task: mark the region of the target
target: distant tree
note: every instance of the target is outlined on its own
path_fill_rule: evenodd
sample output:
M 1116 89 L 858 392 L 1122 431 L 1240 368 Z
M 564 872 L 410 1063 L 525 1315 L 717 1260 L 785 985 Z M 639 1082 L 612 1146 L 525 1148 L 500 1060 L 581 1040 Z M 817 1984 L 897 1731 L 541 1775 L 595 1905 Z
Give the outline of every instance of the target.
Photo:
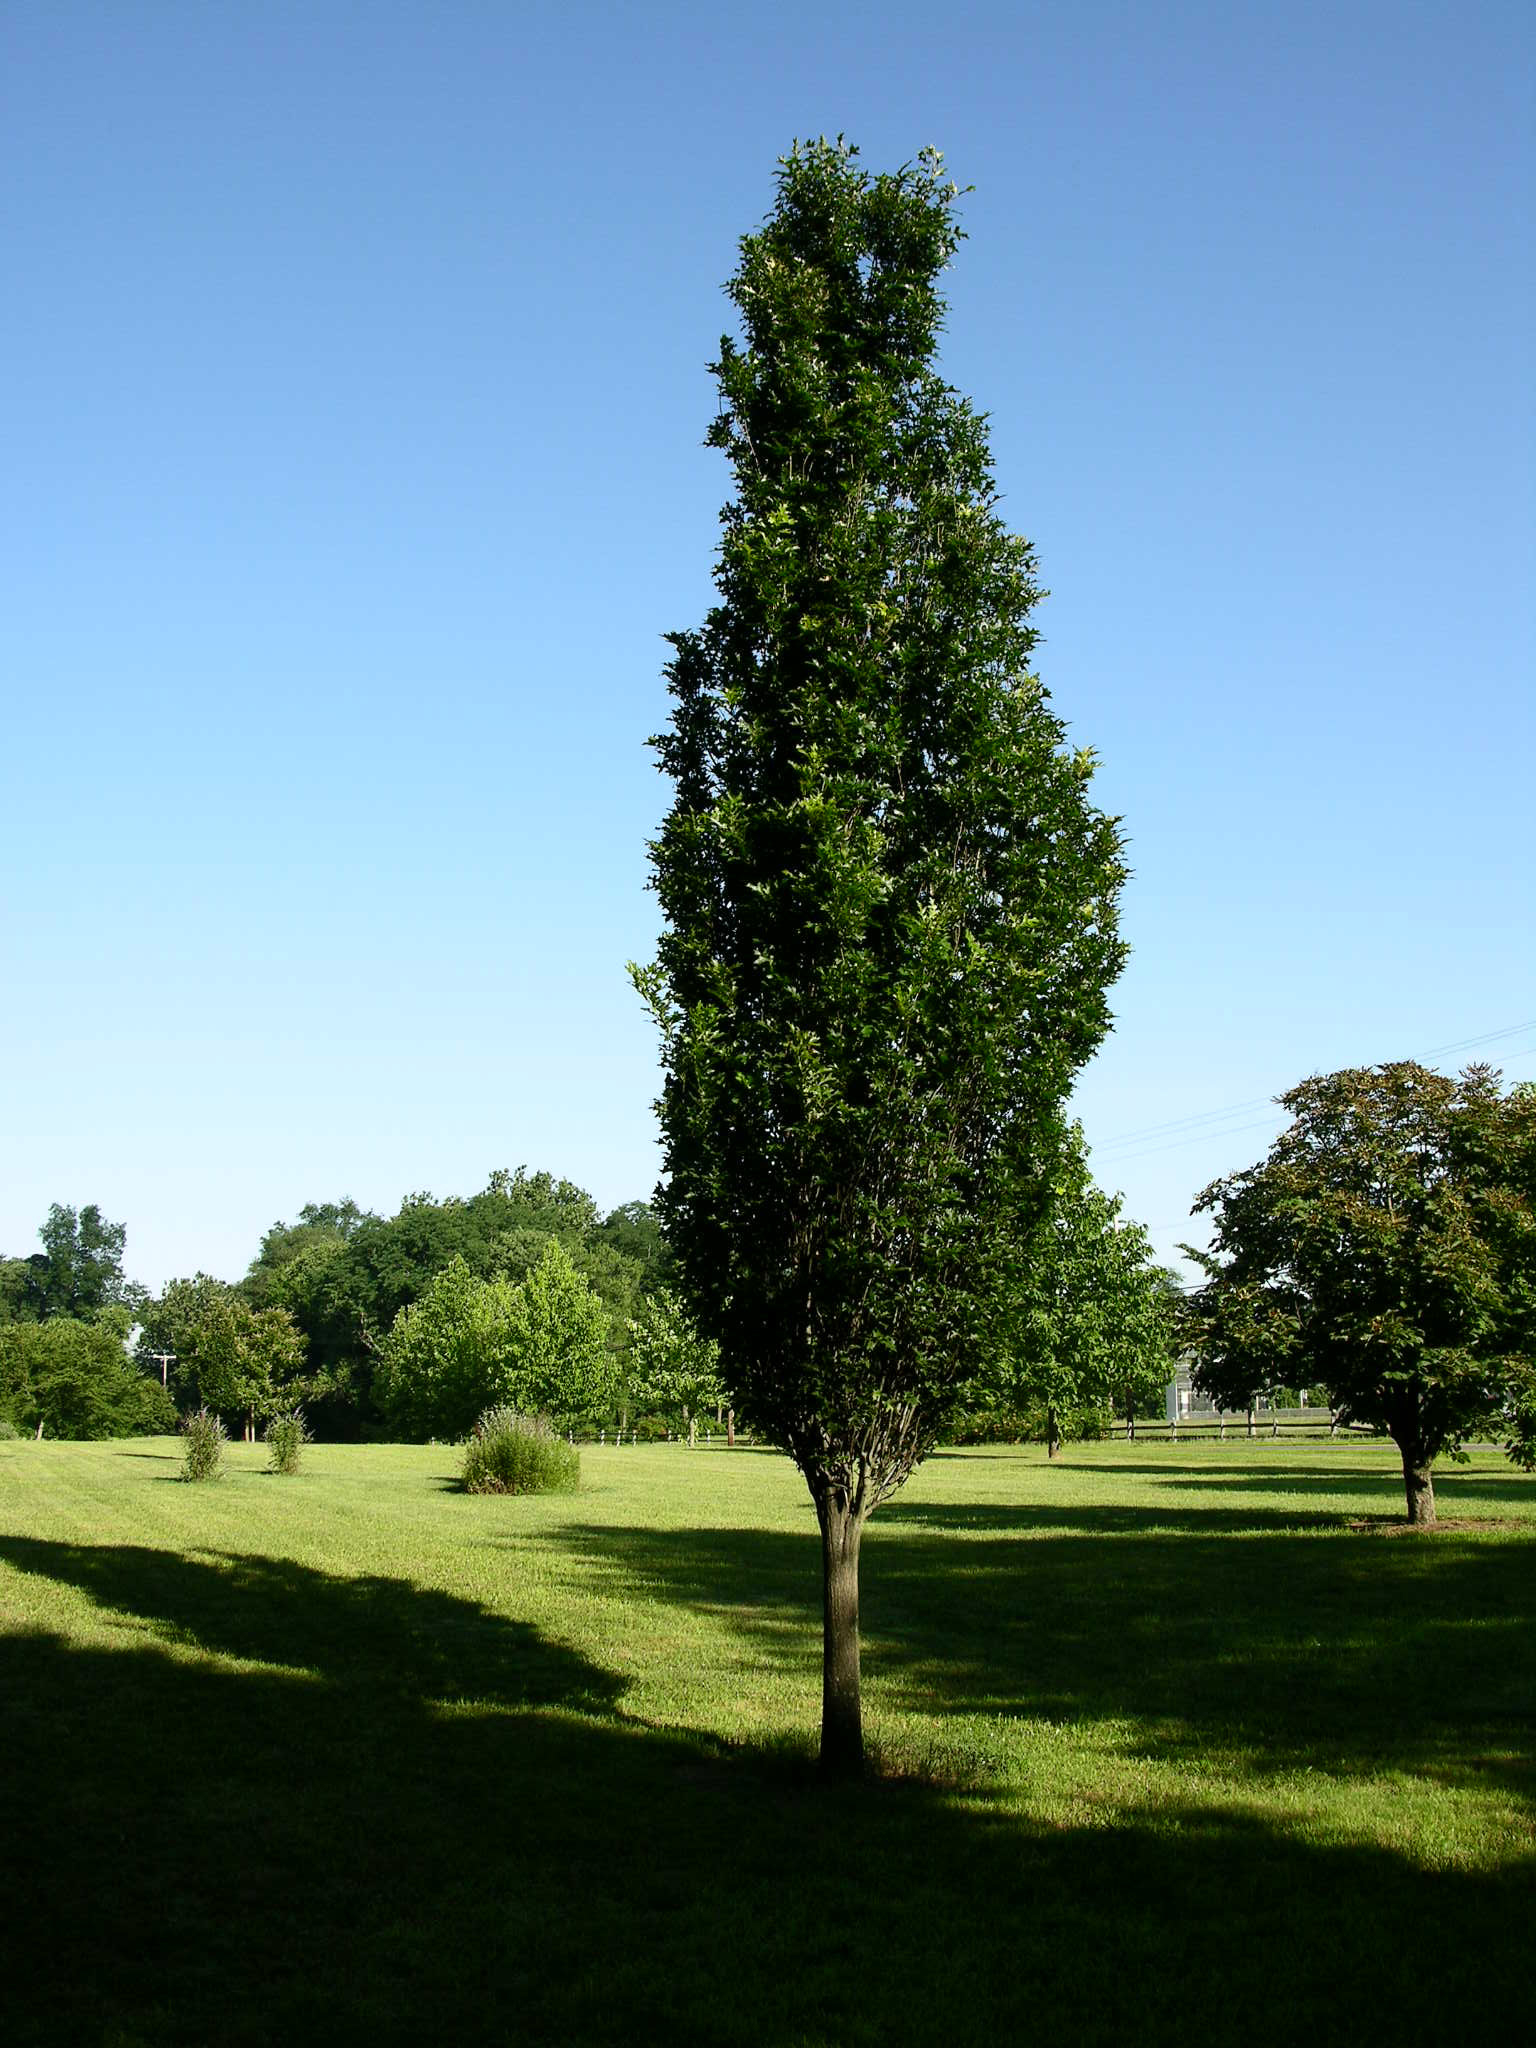
M 1121 1200 L 1093 1184 L 1077 1127 L 1062 1153 L 1052 1207 L 1024 1265 L 1016 1341 L 1003 1369 L 1003 1390 L 1015 1412 L 1037 1421 L 1051 1457 L 1059 1456 L 1064 1431 L 1081 1434 L 1117 1408 L 1130 1417 L 1161 1401 L 1177 1352 L 1176 1282 L 1155 1263 L 1144 1227 L 1121 1216 Z
M 205 1274 L 171 1282 L 143 1311 L 139 1356 L 162 1352 L 174 1357 L 167 1381 L 181 1409 L 200 1405 L 224 1415 L 240 1415 L 246 1440 L 254 1441 L 258 1421 L 280 1408 L 288 1408 L 312 1392 L 303 1335 L 285 1308 L 254 1309 L 235 1289 Z
M 0 1329 L 0 1415 L 31 1432 L 40 1424 L 48 1437 L 94 1439 L 168 1432 L 176 1427 L 175 1407 L 157 1379 L 147 1378 L 127 1357 L 120 1326 L 54 1315 L 38 1323 L 14 1323 Z
M 702 1336 L 676 1295 L 665 1290 L 645 1297 L 630 1325 L 631 1395 L 637 1409 L 678 1415 L 691 1447 L 695 1442 L 698 1416 L 728 1397 L 721 1375 L 719 1344 Z
M 656 1202 L 691 1311 L 716 1341 L 741 1410 L 800 1465 L 821 1523 L 824 1616 L 822 1766 L 834 1774 L 862 1767 L 857 1562 L 865 1520 L 941 1438 L 977 1370 L 1004 1352 L 1019 1272 L 1049 1192 L 1066 1094 L 1109 1025 L 1104 991 L 1122 964 L 1115 905 L 1124 871 L 1116 825 L 1088 802 L 1092 755 L 1071 748 L 1030 665 L 1038 588 L 1032 551 L 1000 518 L 984 420 L 937 375 L 941 275 L 959 244 L 955 197 L 934 151 L 892 175 L 866 176 L 846 145 L 819 142 L 783 160 L 772 216 L 744 240 L 730 291 L 746 340 L 721 340 L 718 414 L 709 435 L 735 472 L 715 576 L 719 599 L 700 629 L 672 635 L 672 726 L 656 744 L 675 799 L 651 852 L 665 926 L 655 964 L 635 976 L 663 1036 L 665 1180 Z
M 24 1258 L 0 1258 L 0 1327 L 15 1322 L 35 1322 L 37 1317 L 33 1286 L 32 1262 Z
M 400 1310 L 379 1354 L 374 1383 L 377 1401 L 392 1432 L 404 1438 L 463 1437 L 483 1409 L 511 1403 L 517 1341 L 512 1306 L 517 1284 L 508 1279 L 480 1280 L 461 1256 L 455 1255 L 427 1284 L 418 1300 Z
M 627 1261 L 638 1268 L 637 1299 L 646 1294 L 654 1295 L 674 1284 L 675 1262 L 664 1237 L 656 1211 L 646 1203 L 634 1201 L 612 1210 L 593 1233 L 593 1238 L 610 1246 Z
M 553 1240 L 541 1260 L 515 1291 L 513 1307 L 516 1358 L 512 1394 L 514 1405 L 530 1412 L 546 1414 L 559 1424 L 585 1423 L 611 1414 L 617 1392 L 616 1375 L 607 1342 L 607 1319 L 600 1301 L 561 1242 Z
M 44 1250 L 27 1258 L 0 1261 L 0 1322 L 11 1320 L 39 1321 L 58 1316 L 90 1321 L 109 1308 L 137 1309 L 145 1291 L 124 1278 L 122 1264 L 126 1240 L 126 1226 L 108 1221 L 94 1203 L 79 1210 L 53 1203 L 39 1232 Z
M 615 1389 L 602 1308 L 558 1240 L 549 1240 L 540 1261 L 520 1281 L 479 1279 L 457 1255 L 427 1286 L 419 1301 L 401 1310 L 380 1352 L 376 1381 L 379 1402 L 391 1427 L 405 1437 L 462 1437 L 486 1408 L 507 1406 L 545 1415 L 565 1428 L 608 1409 Z
M 278 1221 L 266 1232 L 257 1255 L 239 1288 L 252 1307 L 294 1306 L 287 1296 L 292 1289 L 294 1268 L 301 1263 L 311 1270 L 317 1265 L 323 1265 L 341 1251 L 365 1224 L 381 1220 L 360 1209 L 349 1196 L 338 1202 L 305 1204 L 293 1225 Z
M 1322 1383 L 1336 1412 L 1390 1434 L 1401 1456 L 1409 1521 L 1423 1527 L 1435 1522 L 1433 1462 L 1481 1429 L 1500 1434 L 1526 1463 L 1536 1455 L 1536 1087 L 1502 1093 L 1496 1072 L 1474 1065 L 1457 1082 L 1410 1061 L 1310 1078 L 1279 1099 L 1293 1118 L 1260 1165 L 1210 1184 L 1195 1205 L 1215 1218 L 1211 1251 L 1191 1253 L 1208 1277 L 1187 1304 L 1186 1336 L 1196 1355 L 1195 1382 L 1227 1405 L 1243 1405 L 1257 1388 Z
M 521 1168 L 493 1173 L 483 1191 L 467 1199 L 412 1195 L 388 1218 L 356 1212 L 354 1204 L 315 1205 L 301 1213 L 300 1226 L 274 1225 L 242 1288 L 253 1300 L 288 1307 L 308 1339 L 312 1374 L 323 1375 L 329 1392 L 307 1410 L 317 1433 L 350 1433 L 385 1410 L 373 1391 L 376 1360 L 401 1311 L 422 1298 L 432 1279 L 458 1257 L 475 1278 L 524 1277 L 539 1264 L 552 1240 L 561 1243 L 606 1306 L 609 1350 L 617 1357 L 623 1350 L 627 1321 L 638 1298 L 641 1266 L 606 1239 L 592 1198 L 568 1180 Z

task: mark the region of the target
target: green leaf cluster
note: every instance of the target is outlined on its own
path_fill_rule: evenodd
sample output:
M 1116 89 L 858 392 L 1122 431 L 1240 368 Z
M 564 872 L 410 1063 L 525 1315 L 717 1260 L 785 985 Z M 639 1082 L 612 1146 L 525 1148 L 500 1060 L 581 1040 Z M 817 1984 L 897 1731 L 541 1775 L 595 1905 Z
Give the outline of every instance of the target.
M 1058 1164 L 1051 1204 L 1021 1273 L 1014 1341 L 992 1387 L 977 1388 L 979 1399 L 990 1394 L 992 1416 L 1010 1411 L 1053 1443 L 1062 1435 L 1095 1434 L 1111 1414 L 1145 1414 L 1160 1407 L 1178 1353 L 1181 1292 L 1175 1277 L 1156 1264 L 1144 1226 L 1121 1215 L 1121 1199 L 1096 1186 L 1089 1172 L 1080 1127 L 1074 1125 Z
M 689 1433 L 700 1415 L 729 1398 L 720 1372 L 719 1344 L 703 1336 L 676 1293 L 666 1290 L 646 1296 L 630 1326 L 630 1394 L 636 1409 L 679 1417 L 683 1429 Z
M 551 1239 L 537 1265 L 516 1282 L 505 1275 L 480 1280 L 458 1255 L 430 1280 L 418 1301 L 402 1309 L 380 1351 L 374 1387 L 392 1431 L 405 1437 L 462 1437 L 485 1409 L 506 1407 L 551 1418 L 563 1428 L 607 1411 L 617 1392 L 603 1307 L 560 1241 Z
M 172 1282 L 143 1311 L 138 1346 L 140 1358 L 169 1353 L 168 1384 L 179 1408 L 203 1407 L 221 1414 L 242 1416 L 250 1425 L 312 1392 L 314 1383 L 306 1370 L 306 1340 L 286 1307 L 253 1308 L 237 1290 L 203 1273 Z
M 352 1201 L 307 1205 L 294 1224 L 278 1223 L 268 1232 L 240 1290 L 254 1306 L 284 1306 L 306 1336 L 315 1391 L 308 1404 L 312 1423 L 321 1434 L 348 1435 L 379 1424 L 385 1409 L 374 1383 L 377 1359 L 401 1311 L 422 1298 L 434 1278 L 457 1258 L 475 1278 L 522 1280 L 539 1265 L 550 1243 L 558 1242 L 604 1307 L 605 1340 L 617 1377 L 623 1378 L 629 1321 L 646 1287 L 664 1284 L 671 1265 L 655 1217 L 645 1204 L 631 1203 L 602 1218 L 590 1196 L 566 1179 L 521 1168 L 493 1173 L 484 1189 L 468 1198 L 411 1195 L 391 1218 L 363 1211 Z
M 43 1250 L 25 1257 L 0 1259 L 0 1326 L 13 1322 L 41 1322 L 59 1316 L 90 1323 L 115 1313 L 126 1313 L 129 1322 L 144 1299 L 146 1290 L 123 1277 L 122 1263 L 126 1241 L 126 1226 L 109 1221 L 94 1203 L 80 1209 L 53 1203 L 39 1232 Z
M 126 1353 L 121 1328 L 57 1314 L 39 1322 L 21 1322 L 0 1326 L 0 1415 L 28 1434 L 41 1426 L 48 1437 L 93 1439 L 162 1433 L 176 1428 L 176 1408 L 158 1380 L 140 1372 Z

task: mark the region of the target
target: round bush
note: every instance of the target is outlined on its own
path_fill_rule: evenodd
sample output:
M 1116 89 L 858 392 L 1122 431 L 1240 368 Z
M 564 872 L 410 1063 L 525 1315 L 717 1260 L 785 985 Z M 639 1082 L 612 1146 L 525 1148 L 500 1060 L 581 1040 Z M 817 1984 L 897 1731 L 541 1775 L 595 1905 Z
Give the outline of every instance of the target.
M 219 1417 L 204 1407 L 182 1416 L 180 1428 L 184 1441 L 184 1478 L 190 1481 L 212 1480 L 220 1476 L 224 1449 L 227 1441 L 225 1429 Z
M 465 1444 L 461 1480 L 466 1491 L 473 1493 L 529 1493 L 574 1491 L 578 1483 L 580 1458 L 578 1450 L 557 1435 L 543 1418 L 524 1415 L 509 1407 L 491 1407 L 482 1413 Z

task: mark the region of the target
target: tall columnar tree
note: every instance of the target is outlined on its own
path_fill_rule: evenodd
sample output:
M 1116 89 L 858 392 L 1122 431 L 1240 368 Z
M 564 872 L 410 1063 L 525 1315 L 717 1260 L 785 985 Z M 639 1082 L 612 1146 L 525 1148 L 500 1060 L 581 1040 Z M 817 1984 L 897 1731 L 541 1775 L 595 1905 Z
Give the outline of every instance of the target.
M 836 1773 L 861 1766 L 857 1563 L 864 1521 L 932 1448 L 979 1364 L 1006 1351 L 1019 1274 L 1048 1192 L 1070 1083 L 1109 1025 L 1104 992 L 1122 964 L 1115 905 L 1123 874 L 1117 825 L 1089 803 L 1092 755 L 1071 749 L 1030 666 L 1037 587 L 1033 550 L 1000 519 L 984 419 L 936 373 L 943 273 L 962 236 L 937 152 L 890 175 L 865 174 L 850 147 L 819 141 L 782 160 L 773 214 L 744 240 L 729 288 L 744 334 L 720 344 L 718 414 L 709 436 L 735 474 L 716 567 L 718 600 L 699 629 L 671 635 L 672 726 L 655 744 L 676 796 L 652 852 L 665 926 L 655 963 L 636 975 L 663 1033 L 664 1223 L 700 1326 L 718 1341 L 739 1406 L 800 1465 L 821 1522 L 824 1607 L 823 1766 Z
M 1435 1522 L 1433 1462 L 1481 1429 L 1503 1435 L 1517 1460 L 1536 1463 L 1536 1087 L 1503 1092 L 1492 1069 L 1474 1065 L 1457 1081 L 1408 1061 L 1308 1078 L 1279 1099 L 1293 1118 L 1259 1165 L 1210 1184 L 1195 1206 L 1214 1215 L 1213 1249 L 1194 1253 L 1208 1278 L 1187 1304 L 1186 1334 L 1196 1354 L 1196 1381 L 1227 1404 L 1241 1405 L 1257 1387 L 1322 1383 L 1336 1412 L 1388 1432 L 1400 1451 L 1409 1521 L 1420 1526 Z

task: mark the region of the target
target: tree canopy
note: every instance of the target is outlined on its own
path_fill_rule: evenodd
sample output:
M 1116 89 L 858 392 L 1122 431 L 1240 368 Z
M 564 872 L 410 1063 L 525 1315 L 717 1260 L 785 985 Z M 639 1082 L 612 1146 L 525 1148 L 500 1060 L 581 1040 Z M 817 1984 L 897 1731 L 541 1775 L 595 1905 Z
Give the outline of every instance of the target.
M 1021 1276 L 1014 1344 L 1000 1367 L 995 1389 L 978 1389 L 979 1398 L 998 1397 L 1029 1430 L 1043 1435 L 1054 1457 L 1065 1433 L 1095 1432 L 1107 1413 L 1142 1414 L 1159 1404 L 1174 1367 L 1181 1291 L 1174 1277 L 1155 1263 L 1144 1226 L 1123 1217 L 1121 1198 L 1097 1187 L 1089 1172 L 1080 1129 L 1075 1125 L 1059 1161 L 1053 1199 Z
M 1409 1520 L 1426 1525 L 1435 1520 L 1433 1464 L 1480 1429 L 1496 1433 L 1527 1463 L 1536 1451 L 1536 1087 L 1503 1092 L 1492 1069 L 1473 1065 L 1457 1081 L 1408 1060 L 1309 1078 L 1279 1099 L 1293 1118 L 1259 1165 L 1210 1184 L 1195 1205 L 1214 1216 L 1213 1248 L 1192 1253 L 1208 1276 L 1187 1307 L 1198 1384 L 1232 1406 L 1276 1385 L 1320 1383 L 1343 1416 L 1387 1431 L 1401 1452 Z
M 655 962 L 636 976 L 663 1035 L 665 1180 L 657 1201 L 688 1299 L 747 1415 L 799 1463 L 823 1528 L 823 1765 L 836 1772 L 860 1766 L 856 1565 L 863 1521 L 939 1439 L 977 1368 L 1006 1350 L 1019 1272 L 1049 1194 L 1070 1083 L 1109 1027 L 1105 991 L 1122 964 L 1115 909 L 1123 872 L 1117 826 L 1088 801 L 1092 754 L 1071 747 L 1030 664 L 1039 587 L 1033 550 L 1001 521 L 984 419 L 936 373 L 942 274 L 960 242 L 955 188 L 932 150 L 893 174 L 866 175 L 849 145 L 818 141 L 782 160 L 773 214 L 744 240 L 729 289 L 744 335 L 720 343 L 718 415 L 708 437 L 734 472 L 715 574 L 718 599 L 700 628 L 671 635 L 672 725 L 655 743 L 675 794 L 652 855 L 665 926 Z
M 63 1438 L 106 1438 L 155 1433 L 175 1428 L 175 1407 L 157 1379 L 146 1377 L 126 1355 L 122 1329 L 112 1322 L 89 1322 L 58 1314 L 37 1322 L 17 1322 L 0 1328 L 0 1416 L 21 1428 Z
M 606 1412 L 616 1390 L 602 1306 L 557 1238 L 549 1240 L 539 1261 L 516 1282 L 505 1275 L 480 1280 L 458 1255 L 433 1277 L 417 1301 L 401 1310 L 381 1350 L 376 1383 L 380 1404 L 392 1428 L 406 1436 L 462 1437 L 484 1409 L 503 1405 L 548 1418 L 564 1428 Z
M 389 1406 L 374 1388 L 377 1360 L 401 1312 L 424 1296 L 432 1280 L 457 1258 L 473 1278 L 522 1280 L 541 1263 L 550 1244 L 558 1241 L 601 1304 L 612 1371 L 622 1377 L 629 1322 L 647 1286 L 662 1284 L 669 1263 L 655 1218 L 645 1204 L 630 1203 L 602 1218 L 590 1195 L 567 1179 L 522 1167 L 493 1173 L 482 1191 L 467 1198 L 411 1195 L 391 1218 L 360 1210 L 352 1201 L 306 1205 L 295 1224 L 279 1223 L 270 1229 L 240 1289 L 255 1306 L 282 1306 L 292 1314 L 308 1343 L 310 1373 L 324 1384 L 311 1409 L 317 1430 L 345 1436 L 379 1424 Z
M 0 1321 L 43 1321 L 56 1316 L 88 1322 L 113 1309 L 137 1310 L 146 1292 L 123 1276 L 126 1226 L 108 1220 L 97 1205 L 89 1204 L 79 1209 L 54 1203 L 39 1231 L 43 1249 L 26 1257 L 0 1260 Z
M 202 1405 L 217 1413 L 242 1417 L 247 1436 L 253 1439 L 257 1420 L 309 1396 L 317 1389 L 306 1371 L 306 1346 L 302 1333 L 285 1307 L 252 1308 L 237 1290 L 205 1274 L 170 1282 L 158 1298 L 145 1306 L 139 1341 L 139 1356 L 168 1355 L 171 1361 L 166 1382 L 181 1409 Z

